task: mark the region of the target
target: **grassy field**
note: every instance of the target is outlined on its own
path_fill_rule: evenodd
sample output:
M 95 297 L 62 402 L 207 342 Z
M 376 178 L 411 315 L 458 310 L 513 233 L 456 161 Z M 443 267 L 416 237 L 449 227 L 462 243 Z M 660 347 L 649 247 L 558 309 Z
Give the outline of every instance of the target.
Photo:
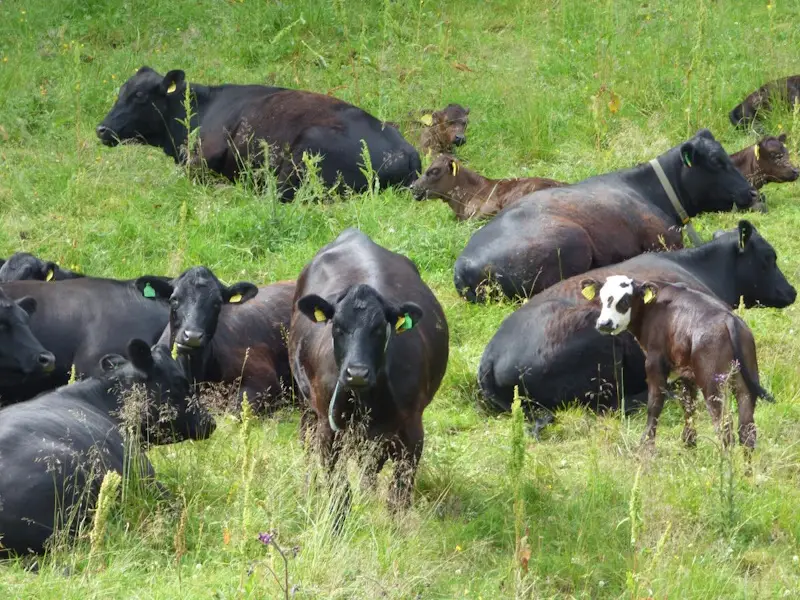
M 680 447 L 680 410 L 667 405 L 654 456 L 644 457 L 636 450 L 644 419 L 566 410 L 540 443 L 513 435 L 512 418 L 488 416 L 479 409 L 476 373 L 482 350 L 513 305 L 471 306 L 460 300 L 452 285 L 452 264 L 477 225 L 456 223 L 443 202 L 415 203 L 406 191 L 388 191 L 331 204 L 316 204 L 310 187 L 290 206 L 239 185 L 195 184 L 158 149 L 132 146 L 105 149 L 93 132 L 113 102 L 119 85 L 144 63 L 160 71 L 184 68 L 190 81 L 267 83 L 332 93 L 387 120 L 401 119 L 409 110 L 458 102 L 471 108 L 468 144 L 458 151 L 471 167 L 489 177 L 535 175 L 570 181 L 644 161 L 708 126 L 731 152 L 753 142 L 757 135 L 732 130 L 726 113 L 748 93 L 770 78 L 800 72 L 800 4 L 777 0 L 749 3 L 702 0 L 492 1 L 201 0 L 187 3 L 144 0 L 3 0 L 0 4 L 0 257 L 23 249 L 92 275 L 132 277 L 145 273 L 175 274 L 192 265 L 205 264 L 227 281 L 293 279 L 315 252 L 347 226 L 358 226 L 380 243 L 415 260 L 445 308 L 451 331 L 450 363 L 444 384 L 425 416 L 427 439 L 412 510 L 395 520 L 385 511 L 386 476 L 375 493 L 356 492 L 353 511 L 342 536 L 330 536 L 327 492 L 297 439 L 298 415 L 288 411 L 255 423 L 223 418 L 212 440 L 151 450 L 160 478 L 177 498 L 170 506 L 132 495 L 115 511 L 105 540 L 90 561 L 88 540 L 48 556 L 37 576 L 14 563 L 0 567 L 0 598 L 296 598 L 301 599 L 692 598 L 800 598 L 800 347 L 800 308 L 747 310 L 743 316 L 756 332 L 763 381 L 779 400 L 756 410 L 760 438 L 752 476 L 744 476 L 741 452 L 720 452 L 706 414 L 699 414 L 701 440 L 693 452 Z M 771 212 L 747 216 L 776 247 L 781 267 L 791 282 L 800 284 L 799 185 L 768 186 Z M 794 155 L 800 142 L 800 117 L 776 113 L 766 124 L 771 132 L 787 131 Z M 258 542 L 257 533 L 273 530 L 287 555 L 289 590 L 283 591 L 284 564 L 277 551 Z M 741 214 L 697 219 L 701 236 L 735 224 Z

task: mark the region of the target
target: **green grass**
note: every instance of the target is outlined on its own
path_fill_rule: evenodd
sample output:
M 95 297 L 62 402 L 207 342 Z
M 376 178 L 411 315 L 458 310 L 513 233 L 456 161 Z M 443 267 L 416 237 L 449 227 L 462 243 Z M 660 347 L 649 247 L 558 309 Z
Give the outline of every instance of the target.
M 256 540 L 257 532 L 275 529 L 281 548 L 300 547 L 287 561 L 295 598 L 344 599 L 647 598 L 800 598 L 800 370 L 800 311 L 748 310 L 744 316 L 757 335 L 762 378 L 779 402 L 758 407 L 759 444 L 751 477 L 744 477 L 740 451 L 734 454 L 731 479 L 705 413 L 698 412 L 701 438 L 694 452 L 680 447 L 681 414 L 676 406 L 666 407 L 655 456 L 642 458 L 636 449 L 644 418 L 599 417 L 574 409 L 565 412 L 540 444 L 526 437 L 524 461 L 519 465 L 510 417 L 489 417 L 479 410 L 475 374 L 483 348 L 513 305 L 470 306 L 459 299 L 452 286 L 452 264 L 477 225 L 456 223 L 443 202 L 414 203 L 407 191 L 389 191 L 332 204 L 278 204 L 270 195 L 256 196 L 245 186 L 193 184 L 159 149 L 140 147 L 102 148 L 92 131 L 112 105 L 119 84 L 145 63 L 160 71 L 182 67 L 190 81 L 271 83 L 336 94 L 386 120 L 401 119 L 409 110 L 458 102 L 471 107 L 468 143 L 458 153 L 476 170 L 490 177 L 536 175 L 571 181 L 647 160 L 707 125 L 731 152 L 751 143 L 757 136 L 732 130 L 726 114 L 744 95 L 772 77 L 800 72 L 800 3 L 653 1 L 366 1 L 322 0 L 157 2 L 153 0 L 6 0 L 0 4 L 0 257 L 22 249 L 90 274 L 121 277 L 170 273 L 203 263 L 229 282 L 245 279 L 258 283 L 294 277 L 315 252 L 347 226 L 358 226 L 378 242 L 415 260 L 446 309 L 452 340 L 448 374 L 425 418 L 426 444 L 412 510 L 396 520 L 385 511 L 386 476 L 374 494 L 356 490 L 353 513 L 341 538 L 330 537 L 329 496 L 297 439 L 298 417 L 289 411 L 254 425 L 244 437 L 239 423 L 225 418 L 211 440 L 150 451 L 160 478 L 178 500 L 167 506 L 132 495 L 111 516 L 102 548 L 89 560 L 89 539 L 48 556 L 38 576 L 15 564 L 0 567 L 0 596 L 12 598 L 280 598 L 284 595 L 269 569 L 283 577 L 281 558 Z M 771 213 L 747 216 L 779 251 L 779 264 L 791 281 L 800 284 L 800 211 L 797 184 L 768 187 Z M 787 131 L 793 152 L 800 144 L 799 118 L 783 113 L 769 119 L 770 131 Z M 739 214 L 698 218 L 701 236 L 736 223 Z M 621 101 L 618 113 L 608 109 L 612 91 Z M 528 570 L 520 565 L 529 550 Z

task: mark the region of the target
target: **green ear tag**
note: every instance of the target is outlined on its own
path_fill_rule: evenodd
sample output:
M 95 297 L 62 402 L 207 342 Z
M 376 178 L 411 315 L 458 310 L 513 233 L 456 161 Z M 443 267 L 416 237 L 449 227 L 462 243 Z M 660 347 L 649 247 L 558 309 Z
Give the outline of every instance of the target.
M 688 153 L 684 152 L 682 156 L 684 164 L 689 168 L 693 167 L 692 166 L 692 163 Z
M 147 298 L 154 298 L 156 297 L 156 293 L 154 289 L 151 285 L 150 283 L 146 283 L 142 291 L 144 297 Z
M 405 314 L 405 318 L 402 326 L 403 330 L 407 331 L 413 328 L 413 323 L 411 318 L 409 314 Z

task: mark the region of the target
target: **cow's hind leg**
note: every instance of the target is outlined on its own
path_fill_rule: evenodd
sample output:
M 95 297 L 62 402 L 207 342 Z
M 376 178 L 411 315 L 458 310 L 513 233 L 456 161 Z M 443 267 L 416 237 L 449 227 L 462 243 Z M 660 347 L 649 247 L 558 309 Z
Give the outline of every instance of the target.
M 692 448 L 696 446 L 697 436 L 694 421 L 696 410 L 696 403 L 697 387 L 694 382 L 686 379 L 681 379 L 677 384 L 679 397 L 684 413 L 684 427 L 681 436 L 682 442 L 688 447 Z
M 744 448 L 747 461 L 749 461 L 756 444 L 757 433 L 754 419 L 755 399 L 748 388 L 741 374 L 736 374 L 734 378 L 733 384 L 738 406 L 738 434 L 739 440 Z
M 411 502 L 416 473 L 420 458 L 422 454 L 424 442 L 424 432 L 422 422 L 422 414 L 417 414 L 407 422 L 406 426 L 390 444 L 389 453 L 394 463 L 394 473 L 389 495 L 389 506 L 391 510 L 395 511 L 407 508 Z

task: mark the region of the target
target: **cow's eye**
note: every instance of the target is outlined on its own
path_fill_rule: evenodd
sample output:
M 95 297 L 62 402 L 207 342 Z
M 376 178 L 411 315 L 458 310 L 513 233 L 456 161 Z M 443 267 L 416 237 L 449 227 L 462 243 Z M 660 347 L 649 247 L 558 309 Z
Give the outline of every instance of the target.
M 626 296 L 618 302 L 617 307 L 617 311 L 621 313 L 626 313 L 629 307 L 629 300 Z
M 433 168 L 428 171 L 428 175 L 433 176 L 438 176 L 440 173 L 440 168 L 436 167 L 437 168 Z
M 170 300 L 170 304 L 173 309 L 177 309 L 179 307 L 180 303 L 180 301 L 176 298 L 171 298 Z
M 135 98 L 138 100 L 142 100 L 146 97 L 145 96 L 144 92 L 140 91 L 137 91 L 135 94 Z

